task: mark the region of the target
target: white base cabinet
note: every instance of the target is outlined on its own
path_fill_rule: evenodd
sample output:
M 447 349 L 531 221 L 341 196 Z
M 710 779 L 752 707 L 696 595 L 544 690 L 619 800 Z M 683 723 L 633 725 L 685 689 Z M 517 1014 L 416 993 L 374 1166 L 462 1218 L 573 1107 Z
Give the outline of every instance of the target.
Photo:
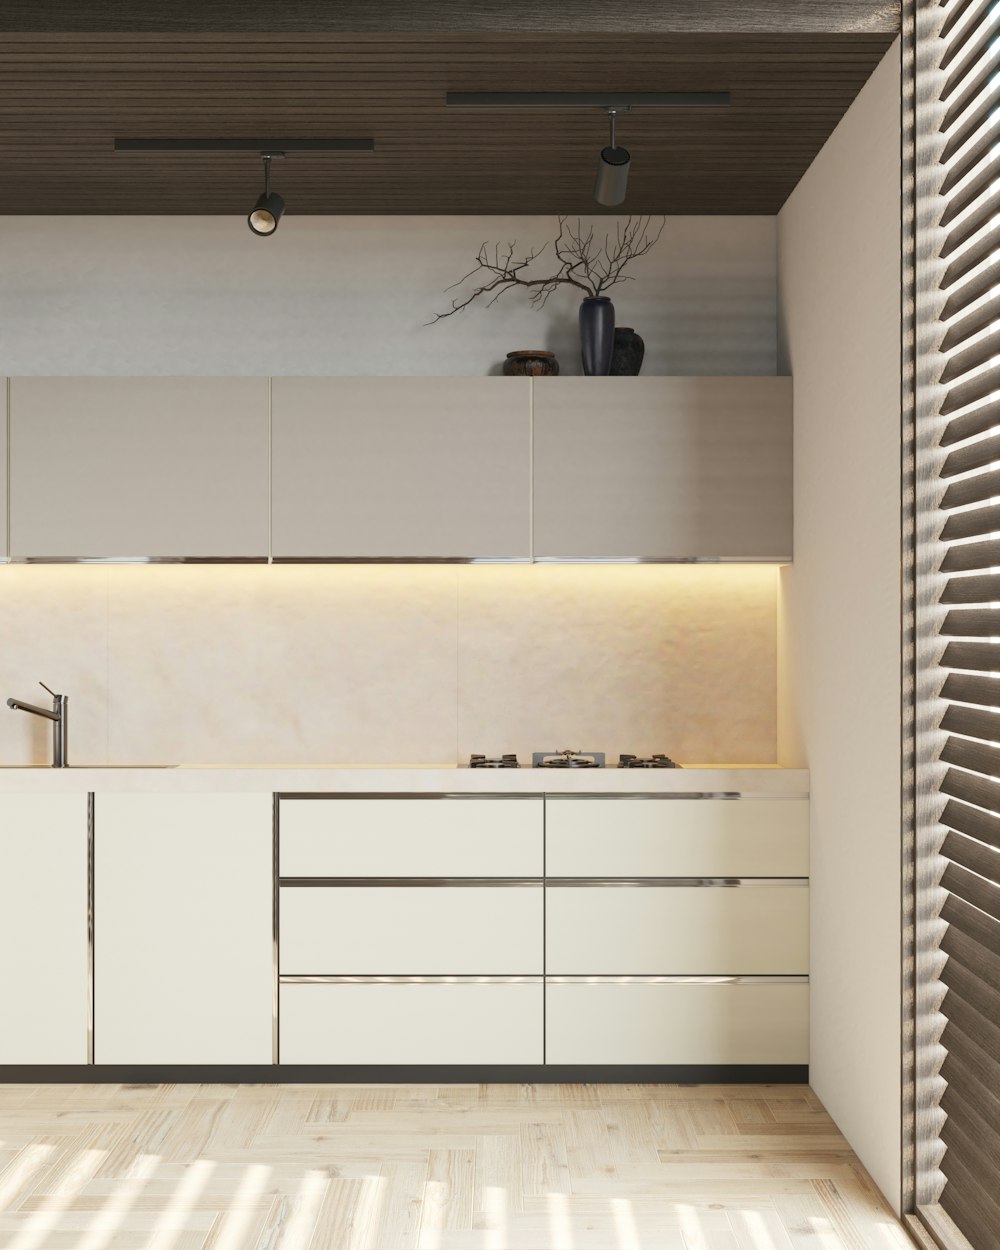
M 273 975 L 272 952 L 272 798 L 266 794 L 119 794 L 98 794 L 95 799 L 95 1059 L 98 1064 L 266 1064 L 272 1061 Z
M 537 982 L 489 983 L 428 983 L 282 984 L 280 991 L 280 1058 L 282 1063 L 371 1065 L 506 1064 L 539 1064 L 543 1062 L 543 990 L 540 977 Z
M 572 796 L 546 798 L 546 868 L 550 877 L 808 877 L 809 821 L 807 799 L 714 799 L 637 796 L 606 799 Z
M 759 884 L 752 881 L 744 885 L 662 886 L 558 886 L 546 890 L 547 971 L 556 974 L 688 974 L 802 974 L 808 971 L 808 890 L 799 884 Z
M 10 794 L 0 796 L 0 1001 L 3 1015 L 0 1030 L 0 1064 L 85 1064 L 88 1058 L 88 923 L 87 794 Z
M 400 974 L 477 975 L 541 974 L 543 967 L 543 891 L 541 885 L 424 887 L 416 884 L 396 887 L 322 886 L 282 888 L 280 903 L 280 970 L 282 974 L 331 975 L 396 975 Z
M 0 795 L 0 1065 L 273 1065 L 800 1065 L 808 1062 L 808 967 L 807 808 L 804 800 L 662 799 L 624 797 L 280 796 L 276 841 L 271 793 L 101 793 L 93 797 L 93 835 L 89 841 L 87 794 Z
M 547 987 L 547 1061 L 551 1064 L 785 1065 L 809 1062 L 808 985 L 772 983 L 689 983 L 625 982 L 549 983 Z
M 282 799 L 280 825 L 280 873 L 282 877 L 542 877 L 543 869 L 544 800 L 540 797 L 446 797 Z

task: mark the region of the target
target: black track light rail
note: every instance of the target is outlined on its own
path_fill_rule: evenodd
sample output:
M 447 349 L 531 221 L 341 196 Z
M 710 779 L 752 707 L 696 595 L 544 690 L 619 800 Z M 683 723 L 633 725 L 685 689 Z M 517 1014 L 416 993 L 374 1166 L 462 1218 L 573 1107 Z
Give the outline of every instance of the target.
M 231 139 L 123 138 L 115 137 L 114 150 L 118 152 L 169 152 L 186 153 L 209 152 L 251 152 L 255 154 L 301 152 L 372 152 L 376 145 L 372 138 L 292 139 Z
M 731 102 L 729 91 L 709 92 L 451 92 L 446 93 L 447 106 L 458 107 L 511 108 L 555 108 L 594 107 L 624 111 L 630 108 L 710 108 L 729 107 Z

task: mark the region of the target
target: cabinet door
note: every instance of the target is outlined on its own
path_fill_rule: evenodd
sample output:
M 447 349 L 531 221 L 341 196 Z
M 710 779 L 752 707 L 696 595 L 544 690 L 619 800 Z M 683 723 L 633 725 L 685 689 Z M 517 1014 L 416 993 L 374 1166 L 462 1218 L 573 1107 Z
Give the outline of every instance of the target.
M 543 872 L 543 798 L 506 798 L 283 798 L 280 803 L 280 870 L 282 877 L 541 877 Z
M 548 874 L 552 877 L 803 877 L 808 875 L 808 799 L 686 799 L 664 796 L 619 798 L 575 797 L 546 798 L 546 850 Z
M 792 557 L 792 438 L 791 379 L 778 377 L 624 378 L 540 378 L 534 381 L 534 554 L 539 559 L 577 558 L 686 560 L 695 558 L 777 560 Z
M 766 884 L 750 882 L 740 886 L 557 886 L 546 890 L 546 971 L 555 974 L 595 975 L 642 974 L 662 975 L 803 974 L 808 972 L 808 888 L 794 884 Z
M 10 419 L 10 539 L 13 558 L 201 558 L 266 559 L 268 552 L 268 407 L 266 378 L 114 378 L 16 378 L 11 380 Z
M 270 794 L 98 794 L 95 799 L 95 1056 L 97 1063 L 146 1064 L 169 1063 L 270 1063 L 272 1056 L 272 804 Z
M 648 983 L 626 981 L 548 984 L 546 991 L 547 1055 L 548 1063 L 589 1064 L 807 1064 L 809 985 L 761 983 Z
M 89 997 L 88 976 L 88 937 L 87 796 L 83 794 L 0 795 L 0 1001 L 3 1005 L 0 1032 L 0 1064 L 82 1064 L 87 1062 Z
M 530 555 L 530 382 L 523 378 L 274 378 L 272 386 L 273 438 L 272 484 L 273 552 L 276 559 L 482 558 L 527 559 Z
M 283 887 L 280 900 L 280 973 L 300 975 L 354 975 L 439 974 L 443 975 L 536 974 L 543 972 L 543 890 L 541 885 L 424 887 L 412 886 Z
M 543 990 L 540 977 L 535 983 L 282 984 L 280 992 L 280 1058 L 282 1063 L 323 1064 L 526 1064 L 543 1062 Z

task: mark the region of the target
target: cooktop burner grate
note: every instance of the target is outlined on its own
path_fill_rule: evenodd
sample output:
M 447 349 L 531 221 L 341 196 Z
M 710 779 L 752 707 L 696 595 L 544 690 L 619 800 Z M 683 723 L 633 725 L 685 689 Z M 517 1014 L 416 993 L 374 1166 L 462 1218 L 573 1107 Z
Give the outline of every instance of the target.
M 565 750 L 554 752 L 534 752 L 532 758 L 532 766 L 538 768 L 605 768 L 605 752 L 585 752 Z
M 618 768 L 629 768 L 633 769 L 642 768 L 648 769 L 665 768 L 677 768 L 682 767 L 665 754 L 654 754 L 649 757 L 640 757 L 630 754 L 620 754 Z

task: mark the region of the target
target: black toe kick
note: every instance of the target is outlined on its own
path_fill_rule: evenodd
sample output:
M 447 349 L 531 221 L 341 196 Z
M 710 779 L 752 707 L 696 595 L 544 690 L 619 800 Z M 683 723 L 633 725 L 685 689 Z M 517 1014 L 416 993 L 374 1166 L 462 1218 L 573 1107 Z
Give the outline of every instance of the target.
M 15 1084 L 71 1083 L 80 1084 L 379 1084 L 564 1084 L 808 1084 L 808 1065 L 321 1065 L 162 1065 L 0 1065 L 0 1083 Z

